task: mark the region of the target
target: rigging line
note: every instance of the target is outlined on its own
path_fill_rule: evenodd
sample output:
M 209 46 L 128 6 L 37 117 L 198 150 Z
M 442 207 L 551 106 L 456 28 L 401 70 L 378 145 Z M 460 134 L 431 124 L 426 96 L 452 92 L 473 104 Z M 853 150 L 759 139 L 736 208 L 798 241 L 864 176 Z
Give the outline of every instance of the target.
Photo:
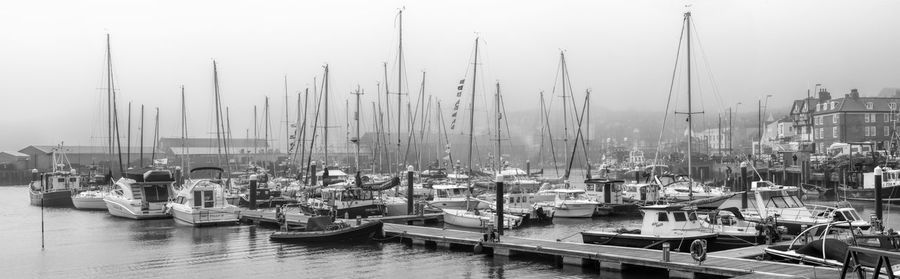
M 718 88 L 718 84 L 716 80 L 712 70 L 709 63 L 708 57 L 705 52 L 705 49 L 702 44 L 702 40 L 700 39 L 698 30 L 694 21 L 691 21 L 691 26 L 694 30 L 693 35 L 696 39 L 697 44 L 700 49 L 701 54 L 708 76 L 713 92 L 714 96 L 719 103 L 718 105 L 721 107 L 726 107 Z
M 554 168 L 557 176 L 559 176 L 559 170 L 558 165 L 557 158 L 553 141 L 552 132 L 550 128 L 549 119 L 549 107 L 545 105 L 542 113 L 544 114 L 545 118 L 544 124 L 546 125 L 546 129 L 548 136 L 548 140 L 550 144 L 550 148 L 554 164 Z M 543 103 L 543 97 L 542 100 Z M 552 99 L 552 94 L 551 97 Z
M 668 117 L 668 113 L 671 103 L 672 92 L 673 92 L 680 54 L 681 47 L 683 40 L 684 33 L 687 19 L 685 18 L 683 21 L 681 33 L 679 37 L 679 42 L 677 47 L 676 52 L 675 64 L 673 68 L 672 79 L 670 83 L 666 108 L 664 114 L 664 118 L 662 127 L 659 134 L 655 157 L 654 160 L 654 165 L 659 164 L 659 156 L 662 138 L 665 128 Z

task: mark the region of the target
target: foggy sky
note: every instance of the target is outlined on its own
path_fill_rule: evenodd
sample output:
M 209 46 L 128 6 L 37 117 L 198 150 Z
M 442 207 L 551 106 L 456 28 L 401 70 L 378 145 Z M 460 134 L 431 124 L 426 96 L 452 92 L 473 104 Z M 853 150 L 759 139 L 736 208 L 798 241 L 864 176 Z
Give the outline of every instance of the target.
M 822 83 L 837 97 L 857 87 L 863 95 L 875 95 L 882 87 L 900 87 L 900 16 L 900 1 L 624 1 L 11 1 L 0 10 L 0 129 L 0 151 L 16 151 L 30 144 L 102 145 L 106 120 L 101 111 L 105 98 L 105 35 L 110 33 L 123 132 L 128 100 L 133 102 L 134 133 L 140 104 L 145 104 L 147 133 L 152 133 L 152 109 L 160 107 L 160 136 L 179 136 L 180 86 L 186 87 L 190 137 L 208 136 L 213 129 L 212 60 L 217 60 L 223 104 L 230 107 L 233 136 L 242 137 L 252 124 L 253 104 L 261 110 L 265 95 L 271 97 L 273 137 L 284 138 L 284 75 L 288 80 L 290 111 L 296 110 L 296 92 L 312 86 L 313 76 L 321 80 L 323 64 L 331 65 L 332 125 L 342 125 L 344 101 L 358 85 L 366 92 L 362 100 L 364 113 L 369 115 L 377 83 L 383 80 L 382 62 L 387 62 L 390 87 L 396 88 L 397 9 L 404 6 L 403 35 L 406 79 L 403 92 L 419 92 L 422 70 L 427 72 L 426 93 L 442 99 L 446 114 L 454 100 L 456 82 L 466 74 L 476 33 L 483 39 L 481 62 L 485 89 L 500 81 L 509 112 L 537 108 L 539 92 L 553 89 L 560 49 L 565 50 L 576 97 L 591 87 L 593 110 L 664 111 L 684 11 L 693 12 L 698 82 L 694 102 L 711 117 L 740 101 L 744 110 L 769 93 L 771 106 L 787 106 L 790 100 L 804 97 L 813 84 Z

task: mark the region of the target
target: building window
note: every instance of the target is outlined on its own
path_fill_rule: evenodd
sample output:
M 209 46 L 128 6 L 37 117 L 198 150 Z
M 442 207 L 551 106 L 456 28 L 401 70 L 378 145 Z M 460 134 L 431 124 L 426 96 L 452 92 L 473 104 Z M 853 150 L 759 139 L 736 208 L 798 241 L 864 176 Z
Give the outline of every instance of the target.
M 884 122 L 890 122 L 890 118 L 891 118 L 889 113 L 884 113 L 883 116 Z
M 837 138 L 838 136 L 838 127 L 832 127 L 832 138 Z
M 896 107 L 896 103 L 893 103 L 893 102 L 889 104 L 890 111 L 891 110 L 896 110 L 897 106 Z
M 819 132 L 818 134 L 820 139 L 823 139 L 824 137 L 824 128 L 819 128 Z
M 873 109 L 874 105 L 873 106 L 873 102 L 867 102 L 866 105 L 866 109 L 870 109 L 869 110 Z
M 833 121 L 832 122 L 833 124 L 837 124 L 839 119 L 839 115 L 838 114 L 834 114 L 832 118 Z
M 884 126 L 884 135 L 886 136 L 890 136 L 890 127 L 888 126 Z

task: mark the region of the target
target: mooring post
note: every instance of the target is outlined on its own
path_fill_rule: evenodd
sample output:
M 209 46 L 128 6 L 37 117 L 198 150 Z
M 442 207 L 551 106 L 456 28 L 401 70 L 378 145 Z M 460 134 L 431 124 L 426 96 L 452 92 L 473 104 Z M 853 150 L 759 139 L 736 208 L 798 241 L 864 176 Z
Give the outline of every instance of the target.
M 504 193 L 503 185 L 504 177 L 503 175 L 498 173 L 495 178 L 496 187 L 496 212 L 497 220 L 496 222 L 498 231 L 498 235 L 503 235 L 504 221 L 503 211 L 504 209 L 503 205 L 504 197 L 503 193 Z
M 875 190 L 874 188 L 875 202 L 875 211 L 876 217 L 879 221 L 883 220 L 883 205 L 882 196 L 883 170 L 880 166 L 876 166 L 874 170 Z
M 670 243 L 668 242 L 663 242 L 662 245 L 662 261 L 665 262 L 669 262 L 670 260 Z
M 742 209 L 746 209 L 748 206 L 748 193 L 750 182 L 747 176 L 747 163 L 742 161 L 740 165 L 741 171 L 741 180 L 742 184 L 741 195 L 741 203 Z
M 249 177 L 250 182 L 249 183 L 249 210 L 253 210 L 257 209 L 257 197 L 258 179 L 257 175 L 254 174 Z
M 414 215 L 414 201 L 413 197 L 414 193 L 413 183 L 414 175 L 414 168 L 411 164 L 407 168 L 407 195 L 406 193 L 407 203 L 408 215 Z
M 316 172 L 317 174 L 317 168 L 316 163 L 317 162 L 313 161 L 310 166 L 310 172 L 308 173 L 308 177 L 311 176 L 310 179 L 310 185 L 314 186 L 317 185 L 318 181 L 317 182 L 317 177 Z

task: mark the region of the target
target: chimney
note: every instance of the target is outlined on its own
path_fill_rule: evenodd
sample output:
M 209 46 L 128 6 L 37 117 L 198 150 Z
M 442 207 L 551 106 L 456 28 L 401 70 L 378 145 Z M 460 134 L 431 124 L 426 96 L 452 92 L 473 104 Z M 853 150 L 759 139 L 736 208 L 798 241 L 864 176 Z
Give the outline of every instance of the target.
M 818 93 L 820 103 L 821 102 L 827 101 L 831 99 L 831 96 L 829 92 L 823 88 L 824 89 L 820 89 Z
M 855 99 L 859 99 L 859 93 L 857 89 L 851 89 L 851 90 L 850 94 L 849 94 L 851 98 Z

